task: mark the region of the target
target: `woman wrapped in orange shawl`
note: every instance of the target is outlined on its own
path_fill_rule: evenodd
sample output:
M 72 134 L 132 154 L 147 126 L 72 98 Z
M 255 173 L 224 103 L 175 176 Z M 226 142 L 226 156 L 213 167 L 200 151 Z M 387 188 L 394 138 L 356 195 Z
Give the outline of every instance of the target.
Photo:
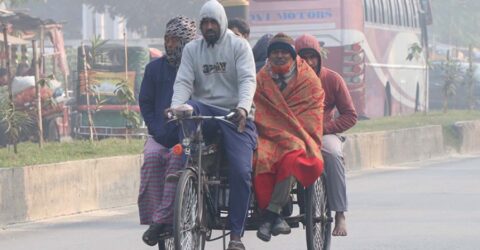
M 267 65 L 257 74 L 257 89 L 254 99 L 256 109 L 255 122 L 259 133 L 258 146 L 254 160 L 255 175 L 254 182 L 255 192 L 259 207 L 263 209 L 268 206 L 275 184 L 293 175 L 305 187 L 313 184 L 323 171 L 323 159 L 320 151 L 322 131 L 324 93 L 320 80 L 303 59 L 296 58 L 297 74 L 288 83 L 282 92 L 273 79 Z

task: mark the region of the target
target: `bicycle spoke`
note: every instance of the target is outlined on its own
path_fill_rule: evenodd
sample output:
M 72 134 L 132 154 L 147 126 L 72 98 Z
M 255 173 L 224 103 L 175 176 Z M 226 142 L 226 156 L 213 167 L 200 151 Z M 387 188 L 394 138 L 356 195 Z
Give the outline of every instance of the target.
M 314 185 L 313 192 L 314 190 L 313 201 L 314 206 L 313 209 L 313 225 L 312 229 L 313 233 L 313 244 L 315 249 L 324 249 L 325 239 L 326 230 L 328 223 L 326 203 L 326 196 L 324 187 L 324 183 L 319 179 Z
M 182 233 L 193 230 L 194 227 L 193 226 L 189 226 L 191 227 L 181 230 Z
M 180 241 L 184 249 L 194 249 L 194 246 L 196 246 L 196 238 L 197 233 L 196 227 L 197 205 L 198 207 L 197 200 L 197 191 L 193 179 L 189 179 L 186 185 L 185 191 L 185 195 L 184 199 L 182 203 L 182 215 L 183 221 L 181 229 L 180 228 L 181 237 Z

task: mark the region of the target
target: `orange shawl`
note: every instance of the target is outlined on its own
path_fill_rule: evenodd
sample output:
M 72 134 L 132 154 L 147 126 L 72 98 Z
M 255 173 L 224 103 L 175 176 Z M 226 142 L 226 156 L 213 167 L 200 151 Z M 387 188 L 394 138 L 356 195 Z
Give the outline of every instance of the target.
M 258 148 L 255 153 L 254 162 L 255 177 L 254 182 L 256 197 L 260 208 L 267 208 L 275 184 L 290 176 L 294 176 L 303 186 L 309 186 L 323 173 L 323 159 L 321 155 L 321 139 L 323 128 L 323 111 L 324 93 L 320 80 L 315 73 L 303 59 L 297 58 L 297 75 L 291 79 L 284 90 L 280 91 L 265 67 L 257 74 L 257 88 L 254 100 L 256 107 L 255 122 L 259 133 Z

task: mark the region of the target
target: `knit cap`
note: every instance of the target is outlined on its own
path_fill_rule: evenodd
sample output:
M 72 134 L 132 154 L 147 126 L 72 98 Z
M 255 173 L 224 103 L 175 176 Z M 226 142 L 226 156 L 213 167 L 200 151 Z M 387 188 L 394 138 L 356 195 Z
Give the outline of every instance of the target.
M 187 17 L 183 16 L 176 16 L 167 22 L 165 36 L 172 36 L 176 37 L 180 39 L 180 44 L 173 50 L 169 50 L 165 47 L 167 62 L 168 60 L 169 64 L 178 68 L 180 66 L 182 54 L 183 49 L 186 44 L 196 38 L 196 28 L 195 21 Z
M 282 49 L 288 51 L 291 55 L 293 59 L 295 59 L 297 54 L 296 53 L 294 45 L 295 44 L 293 39 L 289 36 L 284 33 L 279 33 L 272 37 L 270 41 L 267 52 L 268 56 L 269 56 L 272 51 L 276 49 Z

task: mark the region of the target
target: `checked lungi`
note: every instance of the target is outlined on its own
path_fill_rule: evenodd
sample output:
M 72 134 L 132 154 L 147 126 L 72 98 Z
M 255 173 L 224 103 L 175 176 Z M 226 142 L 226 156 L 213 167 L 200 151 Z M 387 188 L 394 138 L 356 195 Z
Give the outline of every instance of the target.
M 144 225 L 150 225 L 156 223 L 169 224 L 173 224 L 173 209 L 175 198 L 175 194 L 177 182 L 166 182 L 165 178 L 168 174 L 178 172 L 183 166 L 182 156 L 172 153 L 171 150 L 157 143 L 153 138 L 149 137 L 145 143 L 144 152 L 144 163 L 141 168 L 141 177 L 140 190 L 138 199 L 138 203 L 140 219 L 140 223 Z

